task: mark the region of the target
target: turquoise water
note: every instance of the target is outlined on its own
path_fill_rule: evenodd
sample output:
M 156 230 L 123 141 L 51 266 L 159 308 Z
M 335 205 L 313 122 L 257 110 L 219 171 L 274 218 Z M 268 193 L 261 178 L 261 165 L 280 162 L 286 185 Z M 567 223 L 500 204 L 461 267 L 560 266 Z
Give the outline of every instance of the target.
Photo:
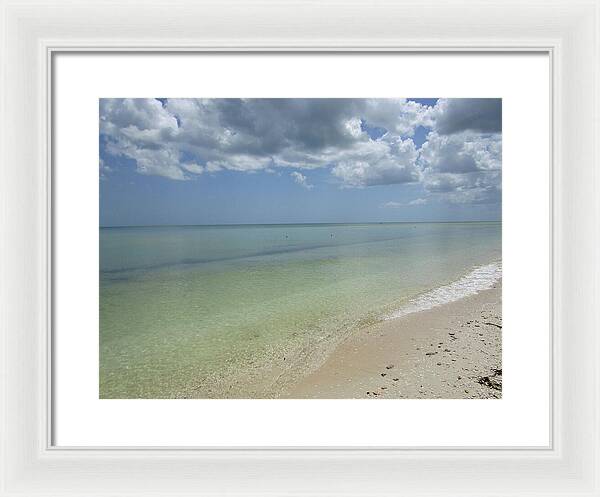
M 403 307 L 414 297 L 457 280 L 476 267 L 501 259 L 501 223 L 396 223 L 390 224 L 363 224 L 266 225 L 100 228 L 100 398 L 249 398 L 276 397 L 283 387 L 319 364 L 337 343 L 358 327 L 373 322 Z

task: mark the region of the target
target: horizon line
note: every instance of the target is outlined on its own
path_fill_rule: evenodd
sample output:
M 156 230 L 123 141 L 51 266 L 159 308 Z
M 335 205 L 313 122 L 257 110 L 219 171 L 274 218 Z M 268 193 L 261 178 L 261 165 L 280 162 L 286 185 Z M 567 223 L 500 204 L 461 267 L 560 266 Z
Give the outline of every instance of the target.
M 133 225 L 115 225 L 99 226 L 99 229 L 116 228 L 130 228 L 185 227 L 212 227 L 235 226 L 282 226 L 305 225 L 341 225 L 364 224 L 450 224 L 473 223 L 501 223 L 503 220 L 465 220 L 463 221 L 382 221 L 360 222 L 307 222 L 285 223 L 225 223 L 203 224 L 155 224 Z

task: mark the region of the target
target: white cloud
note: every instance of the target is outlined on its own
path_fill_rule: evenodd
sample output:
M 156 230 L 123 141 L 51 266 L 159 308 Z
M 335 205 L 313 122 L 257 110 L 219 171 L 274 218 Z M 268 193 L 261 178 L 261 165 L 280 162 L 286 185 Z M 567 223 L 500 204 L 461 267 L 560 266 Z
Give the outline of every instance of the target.
M 160 101 L 153 99 L 100 99 L 100 118 L 101 130 L 105 133 L 112 134 L 120 130 L 133 129 L 140 130 L 173 129 L 177 129 L 177 121 L 174 116 L 166 111 Z
M 450 135 L 441 135 L 434 131 L 428 135 L 428 141 L 422 146 L 419 158 L 419 162 L 422 172 L 422 179 L 425 190 L 448 202 L 458 204 L 471 203 L 476 204 L 500 202 L 501 196 L 501 171 L 502 151 L 500 134 L 482 134 L 466 131 Z
M 162 102 L 155 99 L 100 99 L 100 128 L 106 165 L 101 165 L 101 177 L 113 166 L 106 156 L 124 157 L 134 161 L 137 173 L 162 176 L 174 180 L 186 180 L 205 173 L 218 174 L 224 170 L 248 173 L 262 171 L 271 172 L 287 168 L 296 183 L 306 188 L 312 188 L 302 171 L 326 167 L 342 188 L 356 188 L 420 182 L 426 196 L 405 205 L 421 205 L 430 198 L 453 203 L 474 203 L 499 202 L 501 197 L 501 101 L 497 99 L 440 99 L 434 108 L 403 99 L 169 99 Z M 431 130 L 419 151 L 412 139 L 417 126 L 425 126 Z M 373 140 L 365 130 L 380 129 L 379 138 Z
M 405 137 L 410 137 L 414 135 L 415 128 L 420 125 L 427 126 L 431 125 L 431 120 L 433 108 L 411 101 L 404 99 L 367 99 L 365 102 L 365 109 L 362 116 L 369 125 L 384 128 L 390 133 L 399 135 Z
M 380 140 L 371 142 L 375 145 L 354 156 L 344 157 L 332 170 L 333 175 L 342 180 L 344 186 L 351 187 L 362 187 L 378 185 L 407 183 L 419 181 L 420 176 L 416 164 L 418 153 L 413 141 L 409 138 L 405 140 L 387 135 Z
M 420 152 L 420 163 L 423 168 L 431 172 L 459 174 L 485 170 L 499 170 L 501 166 L 501 135 L 481 135 L 470 133 L 466 133 L 451 135 L 439 135 L 436 131 L 428 134 L 428 140 L 423 145 Z
M 413 206 L 424 205 L 428 203 L 428 200 L 425 198 L 418 198 L 408 202 L 404 202 L 390 201 L 382 205 L 384 206 L 381 207 L 392 208 L 398 208 L 402 207 Z
M 290 175 L 294 180 L 297 184 L 307 189 L 311 189 L 315 186 L 307 182 L 307 177 L 299 172 L 295 171 L 293 171 Z
M 107 174 L 111 172 L 112 168 L 105 164 L 105 161 L 101 158 L 100 157 L 99 164 L 99 176 L 100 180 L 104 180 L 107 179 Z
M 382 161 L 387 153 L 389 161 L 396 161 L 392 142 L 413 134 L 415 124 L 423 122 L 430 111 L 428 107 L 401 99 L 168 99 L 164 104 L 155 99 L 102 99 L 100 109 L 100 130 L 107 143 L 106 150 L 116 156 L 123 156 L 135 161 L 138 172 L 163 176 L 173 179 L 186 179 L 197 171 L 217 172 L 223 169 L 246 172 L 284 167 L 296 169 L 310 169 L 335 166 L 344 163 L 377 161 L 380 169 L 393 170 L 392 166 L 384 166 Z M 386 129 L 388 143 L 382 147 L 377 140 L 372 140 L 362 127 L 363 122 Z M 383 174 L 394 182 L 399 179 L 398 170 L 393 174 Z M 192 162 L 206 169 L 186 168 L 183 164 Z M 406 169 L 409 165 L 403 164 L 395 169 Z
M 361 119 L 358 117 L 353 117 L 344 123 L 344 127 L 345 126 L 349 134 L 355 138 L 359 138 L 363 132 L 361 128 Z
M 194 174 L 198 175 L 203 173 L 205 169 L 203 166 L 193 163 L 185 163 L 181 164 L 181 166 L 184 170 Z

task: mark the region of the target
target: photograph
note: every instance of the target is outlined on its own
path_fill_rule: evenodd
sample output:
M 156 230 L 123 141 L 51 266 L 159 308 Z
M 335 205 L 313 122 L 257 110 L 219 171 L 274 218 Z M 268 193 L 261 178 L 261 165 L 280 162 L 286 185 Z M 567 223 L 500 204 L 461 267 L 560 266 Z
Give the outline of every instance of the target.
M 99 98 L 99 399 L 502 399 L 502 98 L 441 98 Z

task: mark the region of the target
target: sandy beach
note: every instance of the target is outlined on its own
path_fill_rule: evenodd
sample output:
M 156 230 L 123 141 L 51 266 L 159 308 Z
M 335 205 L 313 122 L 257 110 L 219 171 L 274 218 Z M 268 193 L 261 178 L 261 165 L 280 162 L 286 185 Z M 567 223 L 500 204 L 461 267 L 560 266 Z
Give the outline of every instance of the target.
M 502 309 L 502 285 L 500 280 L 490 289 L 435 308 L 384 321 L 357 331 L 340 344 L 320 367 L 283 392 L 282 398 L 423 398 L 475 398 L 500 398 L 502 387 Z

